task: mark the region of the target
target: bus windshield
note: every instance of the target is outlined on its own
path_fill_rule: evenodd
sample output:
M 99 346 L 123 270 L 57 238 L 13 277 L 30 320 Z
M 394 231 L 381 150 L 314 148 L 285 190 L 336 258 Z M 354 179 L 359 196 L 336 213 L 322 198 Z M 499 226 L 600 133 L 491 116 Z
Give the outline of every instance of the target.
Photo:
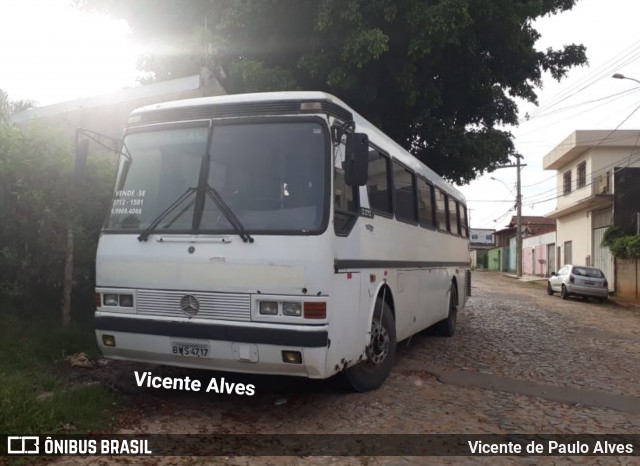
M 131 133 L 124 140 L 134 162 L 122 160 L 115 196 L 105 231 L 122 231 L 135 232 L 145 230 L 169 207 L 182 197 L 182 201 L 163 218 L 154 231 L 166 233 L 235 233 L 236 229 L 217 203 L 205 192 L 212 187 L 249 233 L 319 233 L 326 224 L 325 216 L 328 152 L 327 135 L 320 123 L 313 121 L 280 121 L 276 122 L 217 124 L 211 129 L 207 127 L 186 127 Z M 202 195 L 200 200 L 195 192 L 200 186 Z M 195 193 L 190 196 L 183 196 L 190 189 Z

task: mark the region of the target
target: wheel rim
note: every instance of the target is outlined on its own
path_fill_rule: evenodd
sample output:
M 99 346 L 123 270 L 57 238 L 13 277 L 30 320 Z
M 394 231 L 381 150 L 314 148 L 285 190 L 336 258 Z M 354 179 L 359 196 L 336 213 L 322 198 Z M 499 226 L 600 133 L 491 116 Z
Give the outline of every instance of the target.
M 366 352 L 369 361 L 374 364 L 379 364 L 385 360 L 389 351 L 390 340 L 388 331 L 380 324 L 376 322 L 372 323 L 371 335 L 371 340 Z

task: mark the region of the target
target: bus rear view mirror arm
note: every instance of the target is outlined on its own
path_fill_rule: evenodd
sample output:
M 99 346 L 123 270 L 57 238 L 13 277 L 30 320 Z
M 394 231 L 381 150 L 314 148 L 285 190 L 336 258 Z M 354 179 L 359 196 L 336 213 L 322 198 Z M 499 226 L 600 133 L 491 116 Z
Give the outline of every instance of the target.
M 369 143 L 367 134 L 363 133 L 352 133 L 347 136 L 345 168 L 345 183 L 352 186 L 362 186 L 366 185 L 368 176 L 368 163 Z

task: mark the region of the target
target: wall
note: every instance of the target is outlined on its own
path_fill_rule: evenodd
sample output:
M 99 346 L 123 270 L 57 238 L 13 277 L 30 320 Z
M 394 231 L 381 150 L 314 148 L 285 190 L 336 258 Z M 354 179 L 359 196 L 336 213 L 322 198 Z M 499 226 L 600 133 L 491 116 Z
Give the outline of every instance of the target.
M 500 271 L 504 270 L 503 264 L 505 259 L 504 256 L 505 256 L 506 248 L 502 247 L 499 247 L 488 250 L 488 269 L 495 271 Z
M 568 165 L 561 168 L 557 171 L 557 179 L 556 177 L 558 199 L 557 200 L 557 209 L 559 210 L 569 206 L 581 200 L 590 196 L 592 192 L 591 181 L 592 183 L 593 161 L 591 155 L 594 150 L 590 149 L 574 160 Z M 586 162 L 586 185 L 577 190 L 578 175 L 577 177 L 577 167 L 581 162 Z M 566 195 L 563 194 L 564 184 L 563 178 L 565 173 L 571 170 L 571 192 Z
M 564 244 L 567 240 L 572 242 L 572 263 L 578 265 L 586 265 L 585 261 L 587 256 L 592 254 L 591 245 L 592 232 L 591 229 L 591 219 L 586 210 L 582 210 L 575 213 L 564 216 L 557 219 L 556 246 L 561 247 L 560 264 L 564 264 Z
M 509 259 L 507 265 L 508 270 L 511 272 L 516 272 L 516 237 L 512 237 L 509 241 Z
M 523 274 L 528 275 L 548 276 L 548 256 L 547 245 L 556 243 L 556 231 L 543 234 L 523 238 Z M 532 262 L 532 256 L 535 261 L 536 262 Z M 540 260 L 544 260 L 541 264 Z
M 616 258 L 615 263 L 616 270 L 615 277 L 615 285 L 616 295 L 628 299 L 640 301 L 640 262 L 636 259 L 622 259 Z

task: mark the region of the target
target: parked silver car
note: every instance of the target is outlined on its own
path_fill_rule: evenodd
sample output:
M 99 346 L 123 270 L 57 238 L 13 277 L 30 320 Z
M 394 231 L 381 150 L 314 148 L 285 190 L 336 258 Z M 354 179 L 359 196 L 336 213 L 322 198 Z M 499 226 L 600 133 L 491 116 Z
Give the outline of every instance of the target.
M 608 282 L 603 272 L 599 268 L 566 264 L 558 270 L 557 274 L 552 272 L 547 285 L 547 294 L 552 295 L 556 292 L 560 292 L 562 299 L 566 299 L 571 295 L 576 295 L 581 296 L 585 299 L 592 297 L 602 302 L 608 299 Z

